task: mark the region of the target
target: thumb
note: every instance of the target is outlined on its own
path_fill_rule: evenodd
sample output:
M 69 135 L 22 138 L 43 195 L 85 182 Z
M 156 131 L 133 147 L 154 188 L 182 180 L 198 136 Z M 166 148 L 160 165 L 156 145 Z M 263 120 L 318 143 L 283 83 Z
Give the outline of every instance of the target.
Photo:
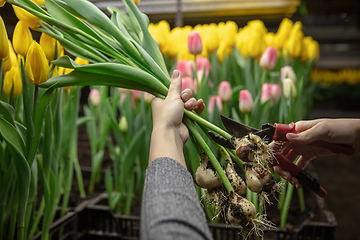
M 298 144 L 308 144 L 317 140 L 322 139 L 326 137 L 327 133 L 325 129 L 318 125 L 314 125 L 314 126 L 306 130 L 299 133 L 290 133 L 286 134 L 286 137 L 290 142 Z
M 178 70 L 174 70 L 172 77 L 172 80 L 169 89 L 167 97 L 174 98 L 178 98 L 180 95 L 182 87 L 182 81 L 180 72 Z

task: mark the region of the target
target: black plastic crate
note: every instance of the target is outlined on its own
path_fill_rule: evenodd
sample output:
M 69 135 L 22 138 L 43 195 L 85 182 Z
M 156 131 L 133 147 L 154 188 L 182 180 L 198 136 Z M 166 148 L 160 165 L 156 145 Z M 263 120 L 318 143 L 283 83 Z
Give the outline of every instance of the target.
M 50 234 L 53 240 L 101 240 L 116 239 L 133 240 L 140 239 L 140 217 L 136 216 L 115 215 L 106 205 L 100 205 L 101 202 L 106 202 L 107 194 L 103 193 L 92 200 L 84 202 L 81 206 L 68 213 L 62 218 L 54 222 L 51 227 Z M 334 220 L 330 222 L 319 222 L 305 221 L 299 228 L 291 230 L 277 228 L 268 230 L 264 230 L 264 240 L 280 239 L 289 240 L 334 240 L 334 231 L 337 224 L 332 214 L 325 210 L 327 215 Z M 241 227 L 233 226 L 229 226 L 221 223 L 215 224 L 210 223 L 209 226 L 215 240 L 241 240 L 244 238 L 239 234 Z M 39 233 L 30 240 L 41 240 L 41 233 Z M 260 239 L 254 236 L 246 238 L 251 240 Z

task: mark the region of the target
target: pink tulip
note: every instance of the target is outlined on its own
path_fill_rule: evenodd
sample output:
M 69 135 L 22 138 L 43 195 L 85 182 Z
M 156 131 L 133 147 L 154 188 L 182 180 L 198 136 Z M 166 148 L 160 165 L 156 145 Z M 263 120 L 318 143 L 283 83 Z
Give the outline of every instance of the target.
M 250 90 L 241 90 L 239 96 L 239 108 L 242 113 L 247 113 L 251 112 L 251 111 L 253 107 L 253 100 L 250 92 L 248 91 Z
M 204 71 L 202 70 L 198 70 L 197 73 L 197 77 L 198 85 L 200 85 L 203 79 L 204 75 Z
M 188 60 L 186 63 L 185 70 L 186 68 L 186 75 L 183 76 L 188 76 L 193 77 L 193 73 L 195 65 L 194 61 L 192 60 Z
M 201 38 L 199 33 L 195 31 L 193 31 L 189 33 L 188 40 L 188 52 L 191 54 L 195 54 L 193 55 L 200 54 L 202 51 L 202 43 Z
M 92 89 L 89 94 L 89 98 L 93 106 L 95 106 L 95 107 L 99 105 L 100 101 L 100 94 L 98 90 L 96 89 Z
M 281 89 L 280 85 L 276 83 L 269 84 L 271 85 L 271 99 L 275 101 L 276 100 L 280 98 L 281 94 Z
M 277 50 L 273 47 L 267 47 L 263 54 L 262 55 L 260 59 L 259 64 L 262 68 L 267 70 L 271 70 L 275 67 L 277 60 Z
M 222 101 L 226 102 L 230 100 L 232 96 L 232 89 L 230 83 L 227 81 L 223 81 L 219 84 L 218 93 L 218 94 L 222 100 Z
M 197 92 L 197 88 L 196 85 L 191 77 L 183 77 L 182 80 L 182 90 L 183 90 L 187 88 L 188 88 L 195 92 L 195 93 Z
M 140 100 L 141 98 L 142 92 L 138 90 L 131 90 L 132 98 L 134 98 L 136 100 Z
M 269 100 L 271 99 L 271 84 L 267 83 L 264 83 L 262 86 L 261 97 L 260 99 L 262 104 L 263 104 Z
M 208 113 L 212 113 L 214 110 L 215 104 L 216 102 L 216 106 L 219 111 L 219 113 L 221 113 L 223 108 L 222 101 L 220 97 L 220 96 L 216 95 L 218 96 L 211 96 L 211 97 L 209 101 L 208 109 Z
M 198 71 L 199 70 L 203 70 L 205 69 L 206 76 L 208 76 L 209 72 L 211 68 L 211 66 L 210 62 L 208 58 L 199 56 L 198 58 L 197 56 L 196 62 Z
M 186 60 L 178 60 L 176 65 L 176 69 L 180 71 L 181 75 L 181 76 L 185 77 L 183 76 L 187 76 L 186 66 L 187 62 Z
M 294 84 L 297 80 L 297 78 L 295 73 L 292 67 L 290 66 L 286 66 L 282 67 L 280 71 L 281 80 L 283 83 L 284 79 L 289 78 L 293 80 L 294 82 Z

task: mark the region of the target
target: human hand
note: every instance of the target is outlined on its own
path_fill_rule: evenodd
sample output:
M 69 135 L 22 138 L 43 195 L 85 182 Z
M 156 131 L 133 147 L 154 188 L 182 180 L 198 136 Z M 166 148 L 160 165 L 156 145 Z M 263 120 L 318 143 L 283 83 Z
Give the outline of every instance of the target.
M 186 167 L 182 149 L 189 136 L 188 129 L 182 121 L 184 111 L 184 107 L 188 110 L 194 109 L 195 112 L 200 115 L 205 107 L 204 103 L 202 99 L 197 100 L 192 97 L 192 91 L 188 89 L 181 91 L 182 86 L 182 82 L 179 70 L 174 70 L 172 80 L 166 99 L 155 98 L 152 102 L 153 125 L 153 129 L 150 152 L 149 162 L 159 157 L 170 157 L 178 161 Z
M 282 154 L 291 161 L 295 161 L 298 156 L 300 156 L 296 164 L 298 166 L 303 169 L 307 166 L 309 162 L 317 157 L 333 155 L 335 154 L 331 151 L 324 148 L 315 147 L 308 144 L 317 140 L 321 140 L 326 142 L 335 143 L 347 144 L 354 148 L 356 152 L 360 150 L 360 119 L 316 119 L 318 120 L 300 121 L 295 124 L 295 130 L 300 133 L 297 134 L 289 133 L 286 136 L 289 141 L 283 145 L 280 153 Z M 290 173 L 285 171 L 278 166 L 274 167 L 274 169 L 278 174 L 298 188 L 302 187 L 302 186 L 295 177 L 291 176 Z

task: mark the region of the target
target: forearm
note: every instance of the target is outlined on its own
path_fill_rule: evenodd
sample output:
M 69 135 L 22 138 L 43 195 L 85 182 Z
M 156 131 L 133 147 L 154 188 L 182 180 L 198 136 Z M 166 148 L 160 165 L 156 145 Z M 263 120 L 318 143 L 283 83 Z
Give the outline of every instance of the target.
M 212 239 L 211 234 L 206 219 L 205 215 L 200 205 L 191 174 L 182 166 L 178 162 L 168 158 L 158 158 L 149 164 L 146 174 L 142 200 L 141 217 L 141 239 L 155 239 L 159 240 L 164 239 L 182 239 L 186 240 L 195 239 Z
M 183 143 L 179 134 L 179 132 L 172 128 L 168 128 L 160 125 L 161 126 L 154 126 L 152 133 L 149 157 L 149 163 L 158 158 L 163 157 L 168 157 L 174 159 L 186 168 L 186 165 L 183 153 Z

